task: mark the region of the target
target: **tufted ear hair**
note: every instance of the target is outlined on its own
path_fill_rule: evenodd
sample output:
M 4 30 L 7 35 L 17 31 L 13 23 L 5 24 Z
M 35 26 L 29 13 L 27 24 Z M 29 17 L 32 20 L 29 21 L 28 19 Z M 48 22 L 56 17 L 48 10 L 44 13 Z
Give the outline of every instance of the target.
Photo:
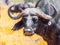
M 14 31 L 22 28 L 23 26 L 23 21 L 22 20 L 18 22 L 17 22 L 12 29 Z

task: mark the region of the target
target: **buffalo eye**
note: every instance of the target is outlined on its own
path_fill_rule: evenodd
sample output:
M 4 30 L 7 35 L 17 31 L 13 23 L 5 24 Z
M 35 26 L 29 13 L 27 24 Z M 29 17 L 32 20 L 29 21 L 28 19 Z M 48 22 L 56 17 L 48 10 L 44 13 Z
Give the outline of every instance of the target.
M 27 18 L 28 17 L 23 17 L 23 22 L 26 22 Z
M 34 18 L 32 18 L 32 21 L 35 23 L 39 22 L 38 21 L 38 19 Z

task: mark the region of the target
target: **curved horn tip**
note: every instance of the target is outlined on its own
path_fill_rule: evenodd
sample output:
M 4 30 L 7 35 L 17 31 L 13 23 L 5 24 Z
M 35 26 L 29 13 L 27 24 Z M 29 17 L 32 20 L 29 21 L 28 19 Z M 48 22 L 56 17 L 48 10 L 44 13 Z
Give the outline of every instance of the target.
M 13 13 L 9 10 L 8 9 L 8 14 L 10 18 L 15 19 L 19 19 L 21 16 L 20 12 L 17 16 L 16 14 L 16 16 L 12 14 Z

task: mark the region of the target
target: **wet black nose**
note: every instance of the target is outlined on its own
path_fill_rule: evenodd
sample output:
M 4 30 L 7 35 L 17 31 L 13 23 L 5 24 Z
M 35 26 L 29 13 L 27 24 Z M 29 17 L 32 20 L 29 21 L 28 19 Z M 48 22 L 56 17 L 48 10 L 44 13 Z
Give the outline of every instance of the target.
M 25 28 L 24 33 L 26 36 L 30 36 L 34 34 L 33 31 L 30 30 L 30 29 L 26 29 Z

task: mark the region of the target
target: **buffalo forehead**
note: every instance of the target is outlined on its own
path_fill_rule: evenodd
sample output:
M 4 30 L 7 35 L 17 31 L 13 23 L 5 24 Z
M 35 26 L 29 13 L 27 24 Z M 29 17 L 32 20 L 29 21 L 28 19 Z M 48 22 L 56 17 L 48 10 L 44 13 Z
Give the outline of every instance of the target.
M 36 8 L 28 8 L 24 10 L 23 13 L 26 14 L 36 14 L 37 12 L 41 12 Z

